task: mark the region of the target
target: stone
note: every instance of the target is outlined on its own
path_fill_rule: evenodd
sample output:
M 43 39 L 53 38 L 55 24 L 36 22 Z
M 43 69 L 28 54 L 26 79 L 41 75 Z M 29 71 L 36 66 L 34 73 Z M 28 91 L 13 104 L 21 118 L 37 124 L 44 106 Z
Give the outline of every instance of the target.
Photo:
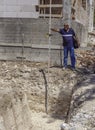
M 68 124 L 64 123 L 62 124 L 61 124 L 60 128 L 61 126 L 61 130 L 69 130 L 69 128 Z

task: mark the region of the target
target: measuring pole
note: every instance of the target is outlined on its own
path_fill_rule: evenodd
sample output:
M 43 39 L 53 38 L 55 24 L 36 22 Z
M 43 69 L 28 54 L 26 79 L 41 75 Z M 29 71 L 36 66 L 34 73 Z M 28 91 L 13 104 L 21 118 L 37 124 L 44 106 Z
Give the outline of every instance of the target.
M 49 71 L 51 58 L 50 52 L 51 54 L 51 8 L 52 0 L 50 0 L 50 1 L 49 5 L 50 3 L 49 11 L 49 37 L 48 50 L 48 85 L 47 92 L 46 105 L 47 103 L 46 109 L 47 114 L 48 112 L 48 95 L 49 81 Z
M 50 0 L 50 9 L 49 13 L 50 11 L 49 20 L 49 46 L 48 57 L 49 55 L 48 59 L 49 57 L 48 62 L 48 69 L 49 71 L 50 64 L 50 60 L 51 56 L 50 58 L 51 46 L 51 1 L 53 0 Z

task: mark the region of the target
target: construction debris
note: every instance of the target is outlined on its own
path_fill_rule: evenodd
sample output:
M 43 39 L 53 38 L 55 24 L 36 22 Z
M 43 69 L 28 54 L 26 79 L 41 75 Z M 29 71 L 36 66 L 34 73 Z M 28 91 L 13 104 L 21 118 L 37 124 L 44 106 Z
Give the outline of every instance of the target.
M 86 69 L 91 71 L 92 73 L 92 71 L 95 72 L 95 45 L 92 45 L 94 46 L 90 49 L 89 49 L 85 50 L 87 49 L 82 50 L 82 49 L 77 51 L 77 65 L 80 67 L 84 67 Z

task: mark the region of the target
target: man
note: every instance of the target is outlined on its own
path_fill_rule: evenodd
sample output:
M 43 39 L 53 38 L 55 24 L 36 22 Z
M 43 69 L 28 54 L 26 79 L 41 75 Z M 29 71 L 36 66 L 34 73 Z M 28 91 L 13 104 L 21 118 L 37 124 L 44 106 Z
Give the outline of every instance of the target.
M 57 29 L 51 28 L 52 31 L 58 32 L 62 35 L 63 39 L 64 53 L 64 58 L 63 62 L 64 64 L 63 69 L 66 69 L 67 68 L 68 56 L 68 51 L 70 53 L 71 63 L 72 70 L 76 69 L 75 68 L 75 62 L 76 62 L 75 58 L 74 47 L 73 43 L 74 41 L 75 33 L 73 29 L 69 27 L 68 23 L 65 23 L 64 26 L 65 27 L 61 29 Z

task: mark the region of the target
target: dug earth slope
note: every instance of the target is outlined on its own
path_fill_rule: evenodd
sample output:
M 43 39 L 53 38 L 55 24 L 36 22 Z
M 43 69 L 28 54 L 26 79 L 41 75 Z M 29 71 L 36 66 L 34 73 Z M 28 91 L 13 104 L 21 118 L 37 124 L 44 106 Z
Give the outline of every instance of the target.
M 62 68 L 58 67 L 54 67 L 49 68 L 49 72 L 48 70 L 47 63 L 24 62 L 19 62 L 21 61 L 16 62 L 6 61 L 1 61 L 0 64 L 0 130 L 52 130 L 52 129 L 56 130 L 60 130 L 60 125 L 65 122 L 67 121 L 68 123 L 68 129 L 73 128 L 77 124 L 82 127 L 87 129 L 94 128 L 95 123 L 94 125 L 93 121 L 95 118 L 95 105 L 94 107 L 95 101 L 95 78 L 94 74 L 89 74 L 88 72 L 81 70 L 83 69 L 79 69 L 76 71 L 72 71 L 69 67 L 68 69 L 63 71 Z M 82 121 L 79 121 L 80 117 L 82 117 Z M 88 122 L 89 119 L 91 119 L 91 122 Z

